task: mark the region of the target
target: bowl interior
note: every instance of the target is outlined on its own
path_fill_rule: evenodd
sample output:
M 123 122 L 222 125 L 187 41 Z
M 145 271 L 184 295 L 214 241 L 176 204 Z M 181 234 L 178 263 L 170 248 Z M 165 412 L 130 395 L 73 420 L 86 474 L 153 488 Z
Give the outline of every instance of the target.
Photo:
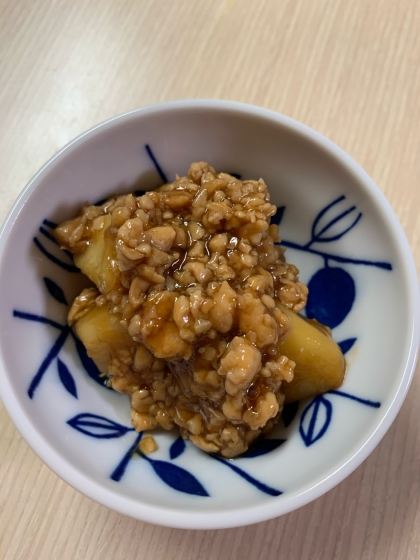
M 378 191 L 352 162 L 315 134 L 283 118 L 230 107 L 180 105 L 136 112 L 112 121 L 88 133 L 59 154 L 36 177 L 11 214 L 3 232 L 0 277 L 3 311 L 0 319 L 2 375 L 10 391 L 2 395 L 13 418 L 34 449 L 64 478 L 96 500 L 141 518 L 175 526 L 227 526 L 265 519 L 286 512 L 333 486 L 333 477 L 350 463 L 357 467 L 356 453 L 365 448 L 391 408 L 398 392 L 407 380 L 407 362 L 412 342 L 414 317 L 406 251 L 393 224 L 394 216 Z M 300 279 L 311 287 L 308 313 L 333 327 L 333 336 L 346 353 L 348 367 L 344 385 L 338 390 L 308 402 L 287 406 L 275 432 L 249 456 L 232 461 L 220 461 L 181 441 L 176 432 L 156 434 L 159 450 L 146 460 L 133 453 L 140 437 L 131 429 L 128 400 L 98 384 L 97 373 L 65 324 L 68 305 L 86 282 L 74 269 L 71 261 L 51 239 L 53 225 L 75 214 L 84 201 L 95 202 L 114 193 L 149 189 L 186 172 L 192 161 L 208 160 L 217 170 L 240 174 L 244 178 L 264 178 L 279 210 L 277 215 L 287 259 L 301 269 Z M 25 430 L 30 424 L 37 434 L 35 443 Z M 13 392 L 13 407 L 7 401 Z

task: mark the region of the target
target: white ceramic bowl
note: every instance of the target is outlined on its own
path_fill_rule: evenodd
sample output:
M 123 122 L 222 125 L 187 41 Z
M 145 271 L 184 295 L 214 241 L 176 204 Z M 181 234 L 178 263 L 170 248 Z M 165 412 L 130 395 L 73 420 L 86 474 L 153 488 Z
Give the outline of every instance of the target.
M 42 168 L 23 191 L 5 221 L 0 235 L 1 353 L 0 390 L 6 408 L 24 438 L 45 463 L 73 487 L 97 501 L 130 516 L 168 526 L 190 528 L 216 528 L 250 524 L 287 513 L 322 495 L 350 474 L 374 448 L 390 426 L 402 404 L 414 370 L 419 338 L 419 297 L 416 271 L 406 238 L 387 200 L 366 173 L 336 145 L 307 127 L 281 115 L 266 110 L 227 101 L 180 101 L 149 107 L 114 118 L 88 131 L 65 147 Z M 98 385 L 95 371 L 66 325 L 67 306 L 85 281 L 53 241 L 50 233 L 53 223 L 71 217 L 86 199 L 92 203 L 113 193 L 152 188 L 187 171 L 191 161 L 206 160 L 218 170 L 266 180 L 278 212 L 288 260 L 300 267 L 302 280 L 310 285 L 308 313 L 333 327 L 333 336 L 346 352 L 348 369 L 344 385 L 338 391 L 286 408 L 276 431 L 249 456 L 228 462 L 215 459 L 179 439 L 176 433 L 157 433 L 159 450 L 146 460 L 132 454 L 140 436 L 131 430 L 127 398 Z

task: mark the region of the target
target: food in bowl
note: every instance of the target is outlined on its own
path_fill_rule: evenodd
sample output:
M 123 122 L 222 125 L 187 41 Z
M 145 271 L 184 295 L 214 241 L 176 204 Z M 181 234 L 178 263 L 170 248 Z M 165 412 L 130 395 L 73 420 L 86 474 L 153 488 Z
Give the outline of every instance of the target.
M 82 291 L 72 304 L 68 320 L 111 387 L 130 396 L 132 423 L 137 431 L 150 430 L 158 426 L 168 429 L 178 426 L 183 436 L 205 451 L 231 458 L 244 453 L 255 440 L 274 426 L 285 402 L 315 395 L 340 386 L 344 377 L 344 357 L 324 326 L 305 320 L 296 314 L 305 307 L 308 290 L 299 280 L 297 267 L 285 261 L 277 226 L 269 222 L 275 211 L 264 180 L 241 180 L 227 173 L 218 173 L 205 162 L 193 163 L 187 175 L 138 197 L 127 195 L 111 198 L 97 206 L 84 205 L 79 216 L 63 223 L 55 229 L 54 235 L 63 248 L 73 253 L 75 263 L 96 286 Z

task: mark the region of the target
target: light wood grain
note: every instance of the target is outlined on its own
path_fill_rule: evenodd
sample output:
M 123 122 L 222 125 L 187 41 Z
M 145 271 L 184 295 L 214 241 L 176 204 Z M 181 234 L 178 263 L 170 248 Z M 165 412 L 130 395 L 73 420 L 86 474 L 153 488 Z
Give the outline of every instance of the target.
M 127 110 L 162 100 L 195 97 L 232 99 L 252 103 L 285 113 L 319 130 L 344 148 L 366 169 L 388 197 L 407 234 L 418 266 L 420 262 L 420 68 L 420 4 L 415 0 L 258 0 L 101 0 L 0 0 L 0 161 L 0 219 L 4 218 L 14 199 L 37 169 L 69 140 L 96 123 Z M 368 460 L 343 483 L 313 503 L 286 516 L 254 526 L 229 530 L 192 532 L 163 528 L 129 519 L 87 499 L 59 479 L 33 454 L 16 430 L 2 407 L 0 411 L 0 558 L 33 560 L 77 559 L 220 560 L 251 558 L 323 559 L 419 560 L 420 556 L 420 382 L 417 375 L 396 422 Z

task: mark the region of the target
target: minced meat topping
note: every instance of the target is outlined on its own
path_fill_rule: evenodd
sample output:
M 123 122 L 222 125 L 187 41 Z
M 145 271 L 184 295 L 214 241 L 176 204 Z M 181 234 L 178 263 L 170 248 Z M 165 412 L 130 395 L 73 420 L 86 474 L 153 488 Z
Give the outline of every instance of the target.
M 158 426 L 168 429 L 179 426 L 182 435 L 205 451 L 233 457 L 245 452 L 254 439 L 273 425 L 281 411 L 284 399 L 281 385 L 293 379 L 294 363 L 278 351 L 278 344 L 290 330 L 289 318 L 275 304 L 275 299 L 296 313 L 306 305 L 307 287 L 298 282 L 298 268 L 285 262 L 283 249 L 276 244 L 279 240 L 278 227 L 269 223 L 276 211 L 263 180 L 240 180 L 226 173 L 218 173 L 206 163 L 192 163 L 188 175 L 138 197 L 131 195 L 112 198 L 100 206 L 85 206 L 78 217 L 63 224 L 54 231 L 61 246 L 77 255 L 83 255 L 99 234 L 106 237 L 108 252 L 102 261 L 106 266 L 99 275 L 89 275 L 96 282 L 96 289 L 89 289 L 76 298 L 69 315 L 69 323 L 76 323 L 91 306 L 105 307 L 130 337 L 132 344 L 110 352 L 107 373 L 110 385 L 116 390 L 130 395 L 132 422 L 137 431 L 149 430 Z

